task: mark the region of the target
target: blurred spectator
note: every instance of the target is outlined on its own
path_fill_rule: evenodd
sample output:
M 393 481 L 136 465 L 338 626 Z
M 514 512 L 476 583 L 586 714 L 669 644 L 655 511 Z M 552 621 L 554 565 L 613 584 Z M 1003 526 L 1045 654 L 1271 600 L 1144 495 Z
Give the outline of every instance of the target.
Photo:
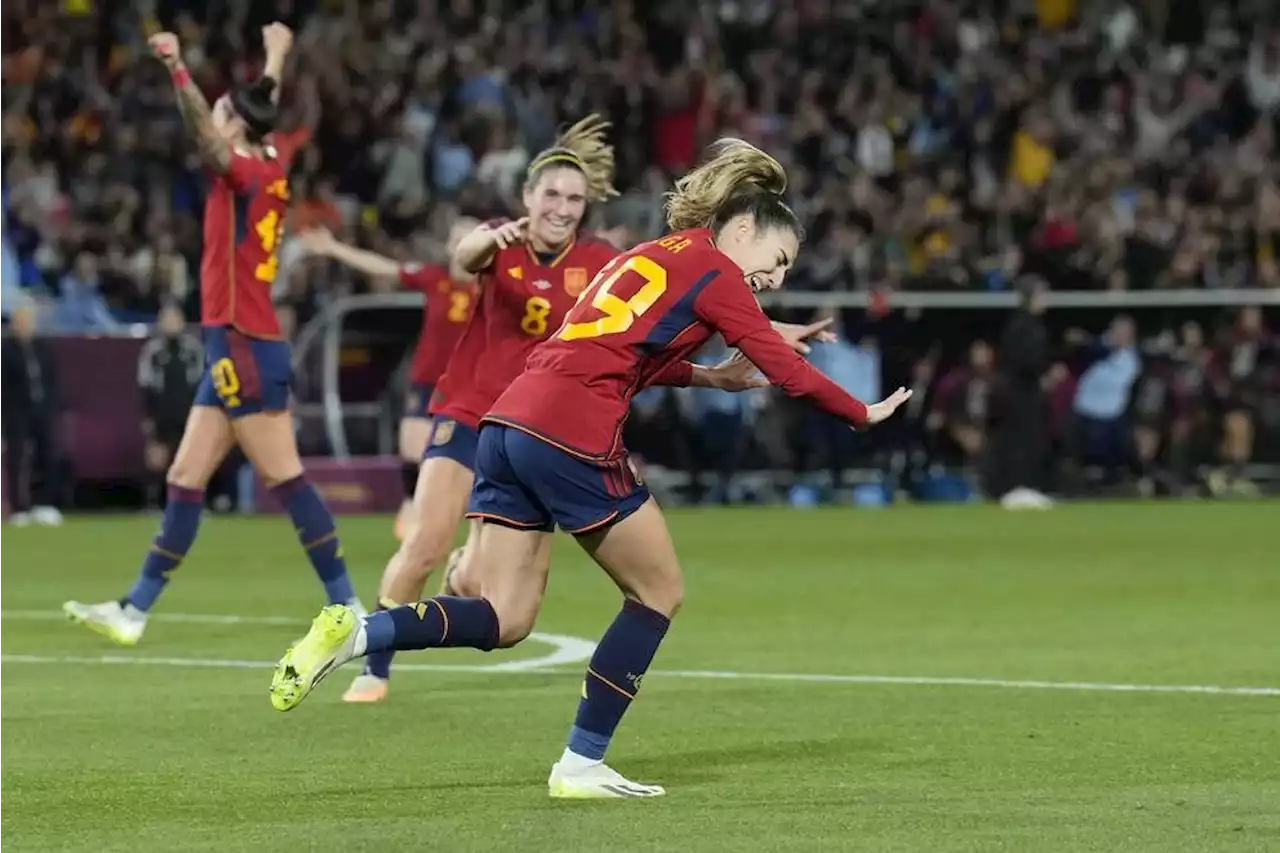
M 175 303 L 168 303 L 160 310 L 155 335 L 144 344 L 139 355 L 137 381 L 143 400 L 144 419 L 142 426 L 146 441 L 144 448 L 144 463 L 151 476 L 147 486 L 147 499 L 149 507 L 161 507 L 165 494 L 165 477 L 182 436 L 188 414 L 203 372 L 203 351 L 200 342 L 185 330 L 185 320 L 181 310 Z
M 59 389 L 54 354 L 45 342 L 35 336 L 36 326 L 35 306 L 28 300 L 22 300 L 11 311 L 11 334 L 4 336 L 0 365 L 3 375 L 2 419 L 5 450 L 8 500 L 12 513 L 10 523 L 21 526 L 33 522 L 57 526 L 63 520 L 57 506 L 60 493 L 59 462 L 56 443 L 60 408 Z
M 1136 463 L 1128 418 L 1131 392 L 1143 366 L 1138 351 L 1134 323 L 1130 317 L 1122 315 L 1115 318 L 1104 335 L 1093 341 L 1081 330 L 1072 330 L 1068 342 L 1083 348 L 1087 366 L 1082 370 L 1075 392 L 1067 433 L 1068 460 L 1077 470 L 1087 462 L 1099 463 L 1112 477 L 1122 468 Z
M 698 451 L 694 459 L 693 472 L 696 484 L 700 472 L 710 469 L 715 475 L 715 483 L 701 495 L 704 503 L 734 503 L 740 496 L 735 490 L 735 476 L 741 465 L 749 437 L 748 428 L 752 398 L 758 396 L 753 392 L 734 393 L 710 388 L 693 387 L 687 390 L 693 422 L 696 430 Z M 723 339 L 717 335 L 703 348 L 695 359 L 698 364 L 713 366 L 723 361 L 729 354 Z
M 952 369 L 940 380 L 933 398 L 929 419 L 929 427 L 938 433 L 938 442 L 944 458 L 976 471 L 986 450 L 992 403 L 995 392 L 994 353 L 987 341 L 977 340 L 970 345 L 967 363 Z
M 846 391 L 858 399 L 874 401 L 881 399 L 882 359 L 876 340 L 867 334 L 853 341 L 845 337 L 846 331 L 839 322 L 832 329 L 839 336 L 835 342 L 813 344 L 810 359 L 813 364 Z M 855 452 L 859 447 L 858 437 L 844 422 L 816 409 L 809 409 L 806 414 L 808 440 L 802 443 L 810 450 L 809 457 L 817 456 L 823 459 L 828 469 L 833 497 L 843 492 L 845 485 L 844 472 L 859 462 L 867 462 L 855 458 Z M 837 319 L 837 312 L 828 312 L 820 319 Z M 871 446 L 864 440 L 860 447 L 866 449 Z
M 988 452 L 984 486 L 988 495 L 999 498 L 1008 508 L 1044 508 L 1050 504 L 1043 491 L 1045 455 L 1048 444 L 1048 428 L 1043 387 L 1049 367 L 1049 341 L 1043 318 L 1046 290 L 1042 281 L 1032 279 L 1024 283 L 1019 291 L 1020 306 L 1006 324 L 1001 338 L 999 363 L 1003 394 Z
M 118 326 L 99 290 L 100 284 L 97 259 L 88 252 L 82 251 L 76 258 L 73 269 L 62 277 L 54 318 L 57 330 L 66 333 L 87 333 L 111 331 Z

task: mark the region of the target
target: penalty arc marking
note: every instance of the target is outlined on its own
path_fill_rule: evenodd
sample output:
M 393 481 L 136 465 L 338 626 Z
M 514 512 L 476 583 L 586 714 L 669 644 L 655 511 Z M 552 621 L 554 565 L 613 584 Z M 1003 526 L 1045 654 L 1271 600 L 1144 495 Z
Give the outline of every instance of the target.
M 781 673 L 658 669 L 651 672 L 660 677 L 698 679 L 904 686 L 989 688 L 1137 693 L 1192 694 L 1264 697 L 1280 697 L 1280 686 L 1250 686 L 1146 684 L 955 677 Z M 396 663 L 397 671 L 423 672 L 569 674 L 580 677 L 580 673 L 553 669 L 559 665 L 582 663 L 589 658 L 596 645 L 593 641 L 563 635 L 535 633 L 529 637 L 553 645 L 553 652 L 544 656 L 489 665 L 461 665 Z M 123 665 L 218 669 L 272 669 L 276 663 L 268 661 L 134 656 L 118 654 L 94 656 L 62 655 L 1 654 L 0 662 L 14 664 Z M 290 617 L 183 614 L 170 613 L 151 616 L 153 620 L 205 624 L 257 624 L 298 626 L 306 623 Z M 6 619 L 48 620 L 65 618 L 62 614 L 48 611 L 1 611 L 0 616 Z

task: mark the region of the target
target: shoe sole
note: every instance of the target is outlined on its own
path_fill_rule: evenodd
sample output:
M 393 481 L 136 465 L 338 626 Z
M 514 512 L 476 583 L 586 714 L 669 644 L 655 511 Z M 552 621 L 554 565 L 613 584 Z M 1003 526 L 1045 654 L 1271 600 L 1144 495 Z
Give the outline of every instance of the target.
M 356 629 L 357 620 L 353 611 L 345 605 L 332 605 L 323 609 L 313 621 L 310 631 L 297 645 L 289 649 L 279 662 L 274 673 L 270 690 L 270 696 L 273 707 L 282 712 L 291 710 L 299 704 L 329 672 L 335 669 L 334 654 Z M 316 647 L 316 653 L 324 652 L 323 663 L 316 667 L 313 673 L 308 674 L 305 667 L 300 669 L 296 664 L 300 649 L 308 648 L 308 644 Z

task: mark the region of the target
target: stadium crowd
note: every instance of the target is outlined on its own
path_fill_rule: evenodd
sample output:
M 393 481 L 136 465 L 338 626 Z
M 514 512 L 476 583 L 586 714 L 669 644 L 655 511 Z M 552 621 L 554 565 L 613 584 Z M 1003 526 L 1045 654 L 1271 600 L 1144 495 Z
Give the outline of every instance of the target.
M 529 153 L 546 146 L 559 124 L 599 109 L 613 120 L 622 197 L 598 214 L 646 239 L 661 229 L 661 194 L 716 135 L 739 135 L 780 156 L 791 177 L 791 198 L 806 223 L 809 239 L 787 287 L 818 291 L 895 290 L 1010 290 L 1039 280 L 1056 289 L 1240 288 L 1280 286 L 1280 193 L 1276 162 L 1280 96 L 1280 33 L 1268 3 L 1153 0 L 1144 3 L 821 0 L 731 0 L 700 4 L 655 0 L 231 2 L 43 3 L 26 0 L 4 8 L 4 310 L 34 303 L 39 329 L 67 334 L 150 321 L 170 301 L 197 315 L 201 185 L 162 67 L 144 59 L 148 34 L 173 28 L 188 47 L 186 61 L 209 95 L 256 72 L 261 50 L 252 34 L 276 17 L 296 27 L 297 41 L 284 92 L 285 125 L 310 128 L 311 142 L 294 164 L 291 235 L 322 224 L 349 241 L 394 257 L 439 260 L 448 224 L 460 213 L 495 216 L 513 208 Z M 1278 429 L 1276 348 L 1263 314 L 1249 306 L 1224 318 L 1207 313 L 1188 325 L 1140 322 L 1145 358 L 1131 324 L 1117 317 L 1101 350 L 1058 327 L 1041 379 L 1056 417 L 1046 435 L 1078 457 L 1124 458 L 1143 488 L 1151 488 L 1151 454 L 1180 471 L 1196 460 L 1224 465 L 1217 489 L 1240 488 L 1258 436 Z M 841 317 L 848 342 L 814 354 L 847 387 L 869 398 L 901 377 L 932 387 L 916 404 L 929 458 L 977 465 L 993 405 L 974 377 L 1019 356 L 956 328 L 945 353 L 924 349 L 881 363 L 879 322 L 911 323 L 897 318 Z M 869 449 L 818 420 L 798 426 L 772 398 L 660 393 L 637 421 L 678 423 L 680 452 L 660 449 L 672 430 L 658 430 L 654 453 L 684 468 L 707 466 L 727 474 L 709 497 L 730 498 L 730 472 L 751 455 L 799 469 L 831 467 L 832 478 Z M 275 297 L 289 329 L 306 322 L 333 296 L 382 286 L 310 257 L 291 239 L 284 248 Z M 1123 390 L 1102 408 L 1081 399 L 1099 371 L 1109 369 Z M 1156 378 L 1167 385 L 1154 452 L 1135 424 L 1154 424 Z M 741 427 L 726 441 L 726 424 L 774 420 L 787 428 Z M 1098 424 L 1124 421 L 1123 442 Z

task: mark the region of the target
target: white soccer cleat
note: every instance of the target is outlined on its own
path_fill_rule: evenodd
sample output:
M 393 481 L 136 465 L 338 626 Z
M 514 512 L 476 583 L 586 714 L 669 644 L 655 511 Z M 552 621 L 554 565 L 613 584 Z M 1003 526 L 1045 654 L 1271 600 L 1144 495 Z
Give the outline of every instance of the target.
M 553 766 L 548 782 L 549 793 L 552 798 L 577 799 L 608 799 L 653 797 L 665 795 L 664 788 L 657 785 L 637 783 L 628 780 L 602 762 L 570 762 L 563 759 Z
M 136 645 L 141 638 L 146 624 L 146 614 L 131 605 L 122 606 L 118 601 L 112 601 L 95 604 L 85 604 L 74 601 L 64 602 L 62 609 L 71 621 L 83 625 L 93 631 L 107 637 L 119 645 L 128 646 Z
M 53 527 L 61 526 L 64 521 L 63 516 L 57 508 L 52 506 L 35 506 L 32 511 L 32 518 L 39 525 Z

